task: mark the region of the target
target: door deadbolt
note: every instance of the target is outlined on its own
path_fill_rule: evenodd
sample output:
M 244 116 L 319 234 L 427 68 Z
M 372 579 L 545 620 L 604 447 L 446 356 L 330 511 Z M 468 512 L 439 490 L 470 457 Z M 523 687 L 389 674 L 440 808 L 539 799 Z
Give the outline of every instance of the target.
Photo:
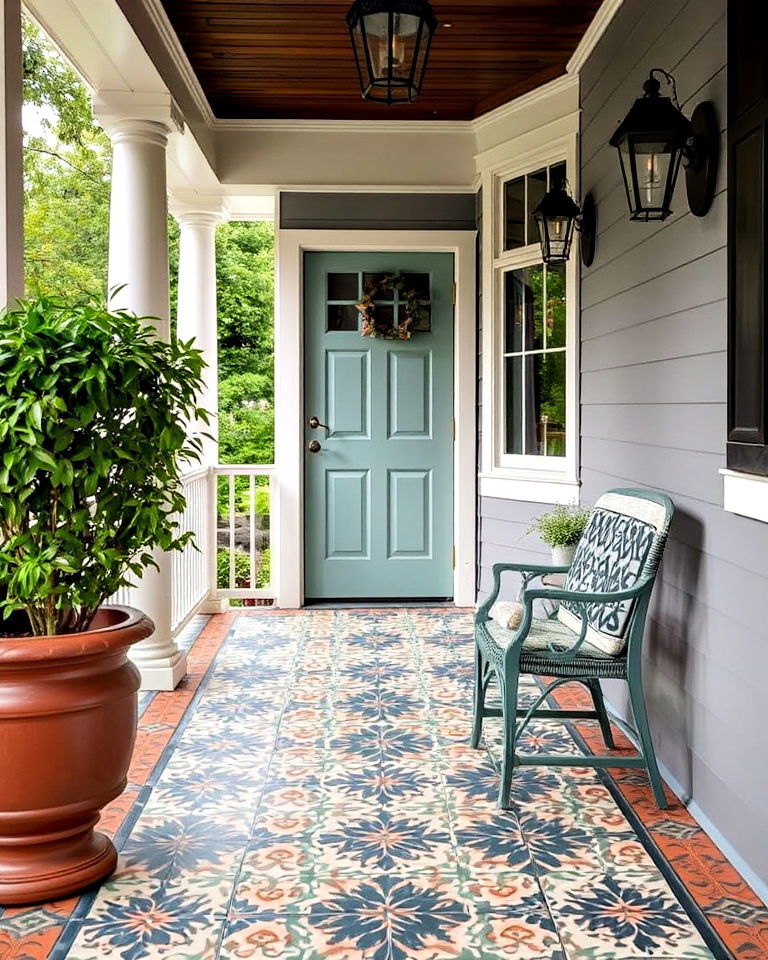
M 308 448 L 309 452 L 314 453 L 318 453 L 321 449 L 321 444 L 317 440 L 313 440 L 309 442 Z

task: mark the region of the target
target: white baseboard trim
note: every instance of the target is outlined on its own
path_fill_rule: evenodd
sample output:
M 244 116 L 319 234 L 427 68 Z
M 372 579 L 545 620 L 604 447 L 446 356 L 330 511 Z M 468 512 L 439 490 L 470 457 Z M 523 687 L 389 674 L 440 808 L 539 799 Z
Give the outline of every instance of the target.
M 688 796 L 687 792 L 666 766 L 657 756 L 657 761 L 662 778 L 696 821 L 763 902 L 768 906 L 768 882 L 760 877 L 713 823 L 696 802 Z M 606 708 L 612 719 L 637 748 L 637 738 L 610 701 L 605 697 Z

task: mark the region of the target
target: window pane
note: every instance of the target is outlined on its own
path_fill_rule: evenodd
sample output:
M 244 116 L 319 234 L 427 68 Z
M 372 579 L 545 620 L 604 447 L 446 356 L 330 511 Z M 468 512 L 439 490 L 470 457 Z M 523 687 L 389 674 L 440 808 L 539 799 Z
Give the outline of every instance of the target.
M 504 183 L 504 249 L 507 250 L 525 245 L 525 177 L 520 177 Z
M 545 168 L 528 175 L 527 180 L 527 216 L 528 220 L 527 237 L 527 243 L 533 243 L 537 242 L 539 234 L 534 220 L 532 214 L 543 198 L 547 191 L 547 169 Z
M 523 366 L 523 357 L 514 357 L 505 359 L 505 454 L 523 454 L 523 406 L 522 402 L 523 390 L 522 374 Z
M 533 355 L 533 381 L 530 398 L 533 402 L 532 414 L 535 419 L 535 442 L 531 444 L 532 437 L 527 434 L 527 453 L 560 457 L 565 456 L 566 407 L 565 398 L 565 351 Z
M 357 300 L 359 296 L 359 275 L 356 273 L 329 273 L 327 276 L 327 299 L 332 301 L 345 300 Z
M 543 348 L 543 295 L 544 269 L 543 265 L 509 271 L 505 276 L 505 353 Z
M 516 270 L 505 273 L 505 326 L 504 353 L 521 351 L 523 347 L 523 339 L 522 335 L 525 306 L 525 297 L 524 270 Z
M 546 344 L 547 348 L 558 347 L 564 347 L 566 343 L 566 289 L 565 264 L 556 264 L 547 267 L 546 280 Z
M 327 310 L 327 332 L 348 331 L 356 331 L 358 328 L 359 313 L 357 309 L 354 305 L 328 305 Z

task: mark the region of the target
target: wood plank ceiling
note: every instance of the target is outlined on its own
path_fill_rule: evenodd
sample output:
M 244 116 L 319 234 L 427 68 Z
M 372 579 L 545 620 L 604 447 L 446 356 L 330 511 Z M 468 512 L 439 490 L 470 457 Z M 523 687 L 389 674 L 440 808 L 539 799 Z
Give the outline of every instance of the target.
M 362 101 L 345 18 L 351 2 L 288 0 L 163 0 L 164 6 L 216 115 L 221 118 L 310 119 L 469 120 L 562 74 L 569 59 L 599 6 L 601 0 L 469 0 L 437 0 L 432 4 L 439 22 L 421 96 L 414 103 L 389 106 Z

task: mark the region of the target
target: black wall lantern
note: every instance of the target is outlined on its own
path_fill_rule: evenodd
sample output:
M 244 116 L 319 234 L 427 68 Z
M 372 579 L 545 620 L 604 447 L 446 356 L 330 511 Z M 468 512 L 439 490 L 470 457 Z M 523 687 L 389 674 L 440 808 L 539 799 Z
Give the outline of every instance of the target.
M 563 263 L 569 259 L 571 246 L 575 229 L 580 232 L 580 244 L 582 261 L 588 267 L 594 260 L 596 221 L 596 209 L 592 195 L 588 194 L 581 209 L 567 192 L 567 185 L 563 182 L 559 182 L 546 194 L 532 214 L 537 226 L 542 254 L 542 258 L 545 263 Z
M 618 152 L 632 220 L 647 221 L 665 220 L 672 212 L 671 203 L 681 162 L 685 168 L 689 207 L 696 216 L 703 216 L 708 212 L 714 196 L 718 157 L 718 126 L 712 103 L 699 103 L 689 121 L 683 114 L 677 100 L 674 78 L 663 70 L 654 68 L 643 85 L 644 96 L 637 99 L 609 142 Z M 672 97 L 660 96 L 661 85 L 655 74 L 662 75 L 671 88 Z
M 390 104 L 411 102 L 421 90 L 432 38 L 437 25 L 430 3 L 425 0 L 356 0 L 347 15 L 362 95 L 364 99 Z

